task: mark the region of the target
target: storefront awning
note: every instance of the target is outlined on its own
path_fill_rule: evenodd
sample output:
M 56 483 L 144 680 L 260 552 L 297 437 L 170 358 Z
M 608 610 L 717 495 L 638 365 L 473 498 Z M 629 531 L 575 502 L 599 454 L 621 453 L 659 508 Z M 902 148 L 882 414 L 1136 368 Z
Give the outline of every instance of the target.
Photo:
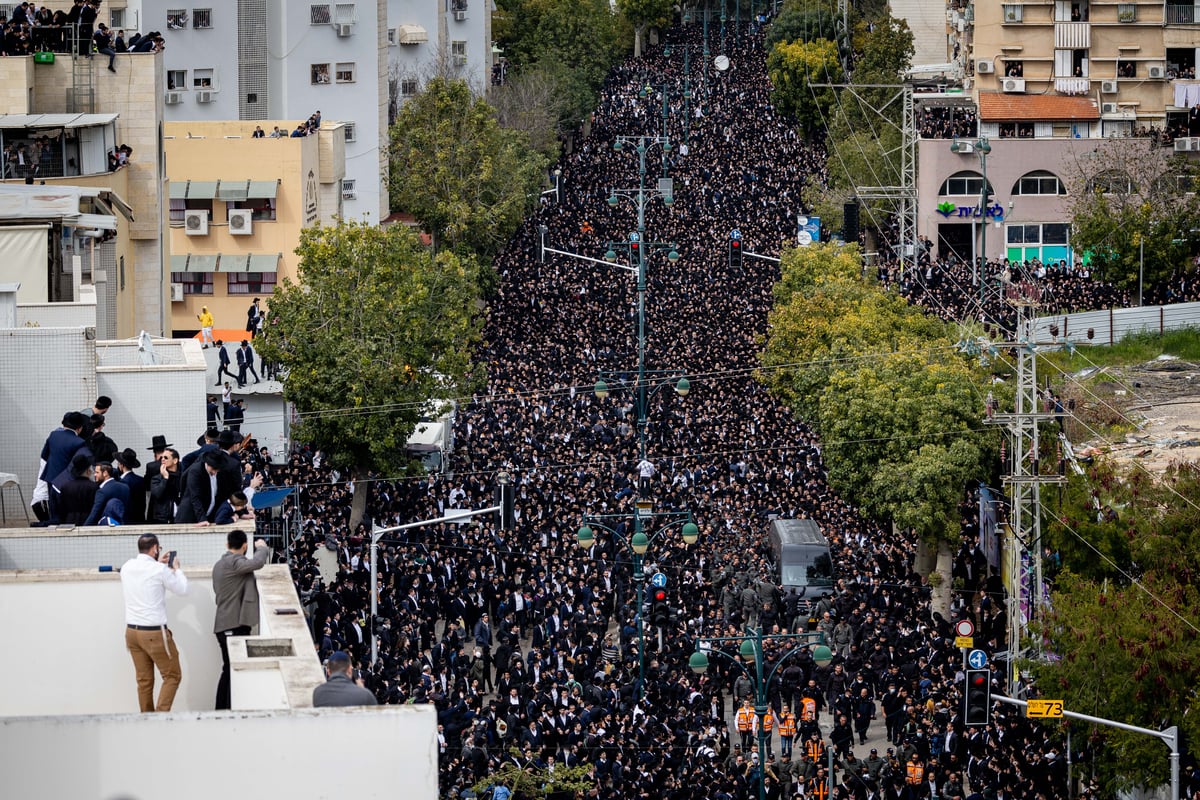
M 187 272 L 188 255 L 172 255 L 170 258 L 170 271 L 173 273 L 178 273 Z
M 218 185 L 218 181 L 188 181 L 187 199 L 191 200 L 196 199 L 206 199 L 211 200 L 216 198 Z
M 250 254 L 248 271 L 255 273 L 273 273 L 277 271 L 279 261 L 282 256 L 281 252 L 276 254 Z
M 216 272 L 219 255 L 204 255 L 190 254 L 188 257 L 188 263 L 187 272 Z
M 278 186 L 278 181 L 274 180 L 268 181 L 255 181 L 251 180 L 249 184 L 247 192 L 246 199 L 275 199 L 277 194 Z
M 249 258 L 247 254 L 221 254 L 219 263 L 220 271 L 224 273 L 237 272 L 246 272 Z
M 247 199 L 247 193 L 249 182 L 248 180 L 227 181 L 221 180 L 218 187 L 217 199 L 227 202 L 243 201 Z
M 398 30 L 398 42 L 402 45 L 409 45 L 425 43 L 429 40 L 426 29 L 420 25 L 412 24 L 401 24 Z
M 188 187 L 187 181 L 172 181 L 169 186 L 169 200 L 182 200 L 186 199 Z

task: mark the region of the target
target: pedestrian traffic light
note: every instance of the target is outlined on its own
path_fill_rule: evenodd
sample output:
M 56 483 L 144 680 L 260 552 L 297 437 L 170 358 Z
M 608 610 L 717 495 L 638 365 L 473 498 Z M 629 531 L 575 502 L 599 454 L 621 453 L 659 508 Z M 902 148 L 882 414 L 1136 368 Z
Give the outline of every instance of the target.
M 990 695 L 990 671 L 986 669 L 969 669 L 966 674 L 966 683 L 964 695 L 964 724 L 971 727 L 988 725 L 990 721 L 991 706 Z
M 742 266 L 742 243 L 740 239 L 734 238 L 730 238 L 728 248 L 728 264 L 731 269 L 740 269 Z
M 652 610 L 651 615 L 653 624 L 660 626 L 668 624 L 670 615 L 670 611 L 667 602 L 667 595 L 665 589 L 657 588 L 653 590 L 652 599 Z
M 504 531 L 511 531 L 515 529 L 515 492 L 510 475 L 506 472 L 502 472 L 497 475 L 496 504 L 499 508 L 497 515 L 497 527 Z
M 631 263 L 636 264 L 640 263 L 641 247 L 640 242 L 636 241 L 631 241 L 630 243 Z

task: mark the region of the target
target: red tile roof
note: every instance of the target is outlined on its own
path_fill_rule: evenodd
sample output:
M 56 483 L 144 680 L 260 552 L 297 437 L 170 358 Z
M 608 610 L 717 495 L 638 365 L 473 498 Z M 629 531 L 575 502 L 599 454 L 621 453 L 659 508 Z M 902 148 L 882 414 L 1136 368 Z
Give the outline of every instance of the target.
M 988 92 L 980 91 L 979 96 L 979 118 L 984 121 L 1037 121 L 1042 122 L 1061 121 L 1098 120 L 1100 115 L 1095 101 L 1086 97 Z

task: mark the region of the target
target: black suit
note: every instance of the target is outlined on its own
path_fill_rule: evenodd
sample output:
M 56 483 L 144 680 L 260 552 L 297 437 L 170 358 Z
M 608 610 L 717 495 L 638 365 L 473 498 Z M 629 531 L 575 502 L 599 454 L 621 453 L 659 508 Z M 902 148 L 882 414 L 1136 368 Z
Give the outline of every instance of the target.
M 146 483 L 142 477 L 131 471 L 124 473 L 119 480 L 130 488 L 130 499 L 127 505 L 123 524 L 130 525 L 137 525 L 144 524 L 146 520 Z
M 150 483 L 150 492 L 151 498 L 149 516 L 149 522 L 164 524 L 173 522 L 175 514 L 175 505 L 179 498 L 180 476 L 179 472 L 170 472 L 167 479 L 162 478 L 161 474 L 157 473 L 152 476 Z
M 83 525 L 92 509 L 98 484 L 85 475 L 70 480 L 58 487 L 53 487 L 51 491 L 60 491 L 56 504 L 59 516 L 59 520 L 62 524 Z
M 104 516 L 115 517 L 119 523 L 123 521 L 125 510 L 130 506 L 130 491 L 127 485 L 116 479 L 109 479 L 98 487 L 90 514 L 84 524 L 86 526 L 97 525 Z M 115 505 L 110 506 L 114 501 L 119 502 L 121 508 L 118 514 Z
M 192 465 L 183 476 L 181 493 L 174 521 L 175 523 L 192 524 L 204 521 L 211 521 L 210 504 L 215 512 L 217 505 L 213 502 L 212 485 L 208 471 L 203 463 L 200 462 Z

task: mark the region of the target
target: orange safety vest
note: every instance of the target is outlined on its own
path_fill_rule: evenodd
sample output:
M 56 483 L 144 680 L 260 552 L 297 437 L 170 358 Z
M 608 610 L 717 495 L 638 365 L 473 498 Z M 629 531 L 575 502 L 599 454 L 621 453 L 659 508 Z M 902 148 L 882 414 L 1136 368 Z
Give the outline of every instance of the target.
M 907 766 L 907 777 L 906 782 L 910 785 L 919 785 L 923 782 L 924 772 L 924 768 L 916 763 L 910 762 Z
M 738 710 L 736 716 L 736 727 L 739 732 L 749 732 L 753 729 L 754 719 L 754 710 L 743 707 Z
M 806 722 L 811 722 L 816 720 L 817 705 L 815 700 L 808 697 L 804 697 L 801 702 L 802 708 L 801 719 Z
M 824 749 L 824 745 L 820 740 L 815 741 L 811 740 L 805 746 L 805 751 L 807 759 L 812 762 L 819 764 L 823 761 Z
M 781 737 L 786 737 L 790 738 L 795 736 L 796 730 L 796 719 L 794 715 L 790 713 L 786 713 L 781 717 L 779 725 L 779 732 Z
M 825 800 L 828 796 L 828 782 L 824 780 L 818 780 L 814 778 L 810 780 L 807 795 L 808 798 L 815 798 L 815 800 Z
M 775 718 L 772 712 L 768 711 L 763 717 L 763 730 L 769 735 L 773 730 Z

